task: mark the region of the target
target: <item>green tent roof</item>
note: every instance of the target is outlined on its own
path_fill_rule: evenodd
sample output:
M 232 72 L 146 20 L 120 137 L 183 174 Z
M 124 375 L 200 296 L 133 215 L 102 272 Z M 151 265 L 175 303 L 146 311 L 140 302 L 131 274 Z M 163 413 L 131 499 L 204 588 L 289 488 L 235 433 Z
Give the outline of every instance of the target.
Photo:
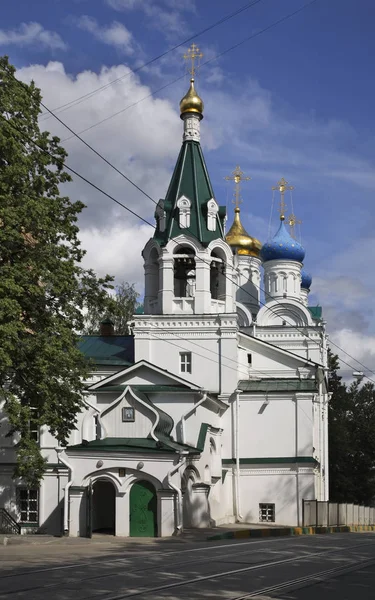
M 154 237 L 163 247 L 169 240 L 183 233 L 198 239 L 205 247 L 213 240 L 220 238 L 224 239 L 224 219 L 226 212 L 225 207 L 219 207 L 216 231 L 208 231 L 207 226 L 207 202 L 214 197 L 214 194 L 200 144 L 194 141 L 185 141 L 181 148 L 164 203 L 164 210 L 166 214 L 166 227 L 162 233 L 157 227 Z M 190 227 L 182 230 L 179 226 L 178 210 L 176 206 L 177 200 L 184 195 L 191 201 Z
M 287 392 L 313 392 L 317 391 L 317 382 L 313 379 L 286 379 L 288 378 L 283 379 L 278 379 L 243 380 L 239 381 L 239 389 L 244 392 L 258 393 Z

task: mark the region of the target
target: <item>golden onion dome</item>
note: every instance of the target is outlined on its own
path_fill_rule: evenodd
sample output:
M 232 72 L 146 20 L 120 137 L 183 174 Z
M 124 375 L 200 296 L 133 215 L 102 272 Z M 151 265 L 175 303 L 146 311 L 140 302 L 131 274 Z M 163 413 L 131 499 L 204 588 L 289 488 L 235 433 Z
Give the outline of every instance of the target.
M 233 248 L 237 249 L 237 255 L 245 255 L 258 257 L 262 246 L 259 240 L 248 235 L 240 220 L 240 208 L 236 206 L 234 221 L 226 236 L 226 242 Z
M 194 86 L 194 78 L 191 78 L 190 82 L 190 86 L 188 91 L 186 95 L 184 96 L 180 102 L 180 110 L 181 114 L 188 112 L 193 112 L 202 114 L 204 109 L 204 105 L 202 100 L 197 93 Z

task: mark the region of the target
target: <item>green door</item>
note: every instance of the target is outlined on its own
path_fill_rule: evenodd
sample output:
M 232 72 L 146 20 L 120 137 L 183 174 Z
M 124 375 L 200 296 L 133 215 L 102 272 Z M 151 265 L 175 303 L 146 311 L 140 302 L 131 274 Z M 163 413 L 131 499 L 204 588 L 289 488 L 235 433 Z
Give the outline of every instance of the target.
M 134 483 L 130 492 L 130 537 L 152 537 L 156 536 L 156 506 L 157 508 L 156 491 L 152 484 L 147 481 L 139 481 Z

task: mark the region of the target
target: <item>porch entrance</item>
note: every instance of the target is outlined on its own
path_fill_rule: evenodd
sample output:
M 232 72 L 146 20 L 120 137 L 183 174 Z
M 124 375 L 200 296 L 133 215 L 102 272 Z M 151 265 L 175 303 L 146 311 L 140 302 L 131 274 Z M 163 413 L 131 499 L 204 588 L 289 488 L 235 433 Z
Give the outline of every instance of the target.
M 135 482 L 132 487 L 130 493 L 129 520 L 130 518 L 130 537 L 153 537 L 157 535 L 157 502 L 156 491 L 153 485 L 149 482 L 144 480 Z
M 111 535 L 115 535 L 115 490 L 114 486 L 110 481 L 102 480 L 98 480 L 93 485 L 92 508 L 92 532 L 101 533 Z

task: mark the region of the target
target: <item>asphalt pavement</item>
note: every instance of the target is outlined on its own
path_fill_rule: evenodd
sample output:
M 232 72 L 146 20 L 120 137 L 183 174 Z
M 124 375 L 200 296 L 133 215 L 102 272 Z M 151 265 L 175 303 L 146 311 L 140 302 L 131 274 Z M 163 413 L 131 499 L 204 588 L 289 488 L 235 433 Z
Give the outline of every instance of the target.
M 246 540 L 225 540 L 208 542 L 203 539 L 129 540 L 103 537 L 92 540 L 48 540 L 43 544 L 25 544 L 0 547 L 0 600 L 122 600 L 128 598 L 143 600 L 205 600 L 237 600 L 249 598 L 287 600 L 373 600 L 375 596 L 375 533 L 343 533 L 339 534 Z

